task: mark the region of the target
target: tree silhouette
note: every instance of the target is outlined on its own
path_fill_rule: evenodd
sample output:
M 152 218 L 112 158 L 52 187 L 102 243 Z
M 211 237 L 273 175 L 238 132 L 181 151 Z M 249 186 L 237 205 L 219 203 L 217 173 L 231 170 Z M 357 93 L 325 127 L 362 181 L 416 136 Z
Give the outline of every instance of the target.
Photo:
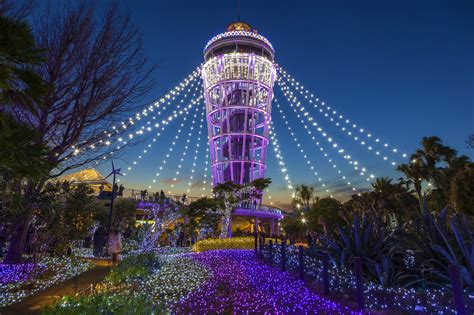
M 135 113 L 142 105 L 141 101 L 152 86 L 150 75 L 153 71 L 142 51 L 141 35 L 131 24 L 128 15 L 122 12 L 116 4 L 106 7 L 103 16 L 99 17 L 96 12 L 101 12 L 95 2 L 61 3 L 55 8 L 49 7 L 46 14 L 38 18 L 34 31 L 39 47 L 45 51 L 45 60 L 35 67 L 36 74 L 42 78 L 47 87 L 46 93 L 37 96 L 38 86 L 31 84 L 31 76 L 9 71 L 22 80 L 19 85 L 13 87 L 17 93 L 9 92 L 2 96 L 5 101 L 15 101 L 15 110 L 10 111 L 16 120 L 38 132 L 38 143 L 48 143 L 47 161 L 54 172 L 53 176 L 58 176 L 66 171 L 97 161 L 130 145 L 130 141 L 118 148 L 108 140 L 113 133 L 117 138 L 129 131 L 124 128 L 112 128 L 118 123 Z M 18 222 L 10 241 L 10 247 L 5 260 L 9 262 L 18 262 L 21 258 L 27 227 L 32 216 L 31 206 L 27 206 L 24 215 L 18 218 Z M 29 182 L 30 198 L 39 194 L 44 183 L 48 177 L 44 177 L 37 181 Z M 28 45 L 32 46 L 31 38 L 22 36 Z M 12 48 L 3 48 L 3 51 L 12 51 Z M 37 52 L 33 51 L 31 55 L 26 56 L 34 57 Z M 11 35 L 12 40 L 19 37 Z

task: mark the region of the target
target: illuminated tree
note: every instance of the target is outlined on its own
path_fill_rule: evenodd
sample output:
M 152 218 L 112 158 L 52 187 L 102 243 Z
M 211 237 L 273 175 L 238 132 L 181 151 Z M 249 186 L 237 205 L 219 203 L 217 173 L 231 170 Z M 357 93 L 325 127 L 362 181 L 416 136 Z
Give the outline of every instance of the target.
M 253 181 L 248 184 L 242 185 L 234 183 L 231 180 L 224 183 L 217 184 L 213 189 L 214 194 L 216 199 L 223 205 L 221 209 L 221 229 L 220 238 L 224 238 L 229 237 L 229 230 L 231 226 L 231 217 L 232 213 L 240 202 L 260 199 L 261 193 L 272 181 L 268 178 L 260 178 Z

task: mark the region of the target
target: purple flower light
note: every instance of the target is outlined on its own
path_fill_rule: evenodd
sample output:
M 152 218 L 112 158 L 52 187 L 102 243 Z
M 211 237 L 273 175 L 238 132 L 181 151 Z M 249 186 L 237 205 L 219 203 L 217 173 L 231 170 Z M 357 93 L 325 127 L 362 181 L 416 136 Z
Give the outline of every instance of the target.
M 41 265 L 30 263 L 25 264 L 20 264 L 14 265 L 4 264 L 0 264 L 0 285 L 5 285 L 11 283 L 15 283 L 21 281 L 25 281 L 29 278 L 41 274 L 44 270 Z
M 208 267 L 212 270 L 213 274 L 209 280 L 201 287 L 170 307 L 173 312 L 182 314 L 229 313 L 252 313 L 289 314 L 322 313 L 352 313 L 349 308 L 338 303 L 333 302 L 309 290 L 302 281 L 297 279 L 288 273 L 277 270 L 255 259 L 251 251 L 241 250 L 225 250 L 221 251 L 210 251 L 194 255 L 194 259 Z

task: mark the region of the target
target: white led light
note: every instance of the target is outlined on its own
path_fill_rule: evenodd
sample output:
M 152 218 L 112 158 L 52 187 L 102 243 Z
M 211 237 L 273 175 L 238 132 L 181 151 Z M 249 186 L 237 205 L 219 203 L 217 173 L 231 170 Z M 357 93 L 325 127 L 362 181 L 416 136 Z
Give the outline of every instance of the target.
M 296 109 L 297 99 L 284 83 L 282 80 L 277 80 L 277 83 L 281 90 L 283 94 L 286 98 L 290 106 L 297 115 L 298 116 Z M 316 127 L 318 128 L 313 128 L 316 130 L 330 143 L 334 140 L 320 127 Z M 349 164 L 353 165 L 354 171 L 359 169 L 357 161 L 353 162 L 350 155 L 344 155 L 344 159 L 347 160 Z M 314 141 L 315 139 L 311 131 L 304 122 L 302 119 L 300 122 L 305 128 Z M 338 153 L 342 155 L 344 151 L 341 151 L 342 148 L 338 148 L 331 145 Z M 322 153 L 324 150 L 319 142 L 315 141 L 315 143 L 319 148 Z M 330 161 L 332 161 L 325 152 L 324 156 Z M 334 163 L 332 168 L 337 169 L 337 167 Z M 310 115 L 305 118 L 309 121 Z M 300 108 L 304 111 L 304 106 Z M 364 177 L 364 174 L 360 175 Z
M 311 94 L 309 100 L 308 97 L 309 90 L 302 91 L 301 89 L 295 88 L 310 104 L 313 104 L 314 109 L 319 109 L 319 112 L 323 113 L 323 116 L 329 118 L 330 121 L 336 124 L 342 131 L 346 131 L 346 128 L 338 122 L 344 123 L 369 139 L 372 137 L 372 134 L 367 132 L 364 128 L 358 128 L 357 124 L 351 123 L 350 119 L 344 119 L 343 115 L 336 115 L 336 111 L 331 111 L 331 107 L 327 106 L 323 101 L 318 104 L 320 98 L 315 98 L 313 94 Z M 294 86 L 300 83 L 297 81 L 288 74 L 286 72 L 282 67 L 278 65 L 277 70 L 279 74 L 278 80 L 289 86 Z M 296 101 L 296 97 L 292 94 L 289 99 Z M 385 143 L 382 147 L 387 148 L 389 145 Z M 396 155 L 397 151 L 392 150 L 391 153 Z M 377 138 L 375 142 L 379 143 L 381 140 Z M 299 101 L 296 107 L 300 107 Z M 348 135 L 351 135 L 351 132 L 347 132 Z M 392 165 L 394 162 L 392 160 Z M 339 122 L 335 121 L 339 120 Z M 362 145 L 365 143 L 361 143 Z

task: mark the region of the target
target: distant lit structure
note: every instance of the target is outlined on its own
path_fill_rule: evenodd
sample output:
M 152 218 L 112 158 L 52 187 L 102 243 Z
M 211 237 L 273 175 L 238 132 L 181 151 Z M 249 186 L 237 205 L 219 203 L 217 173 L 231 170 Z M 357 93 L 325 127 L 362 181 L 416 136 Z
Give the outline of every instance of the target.
M 234 22 L 227 27 L 227 31 L 212 38 L 205 47 L 204 52 L 205 63 L 202 68 L 202 76 L 204 84 L 204 94 L 206 106 L 210 153 L 213 185 L 230 181 L 240 184 L 245 184 L 265 176 L 266 158 L 269 141 L 269 132 L 271 117 L 271 104 L 273 96 L 273 89 L 276 73 L 274 62 L 274 50 L 270 42 L 264 37 L 260 35 L 247 24 L 242 22 Z M 270 217 L 272 222 L 270 228 L 273 233 L 276 225 L 273 219 L 281 217 L 281 212 L 271 208 L 261 206 L 262 196 L 259 201 L 255 200 L 244 209 L 238 209 L 236 214 L 245 216 L 254 215 L 260 210 Z M 256 218 L 255 228 L 259 224 Z

